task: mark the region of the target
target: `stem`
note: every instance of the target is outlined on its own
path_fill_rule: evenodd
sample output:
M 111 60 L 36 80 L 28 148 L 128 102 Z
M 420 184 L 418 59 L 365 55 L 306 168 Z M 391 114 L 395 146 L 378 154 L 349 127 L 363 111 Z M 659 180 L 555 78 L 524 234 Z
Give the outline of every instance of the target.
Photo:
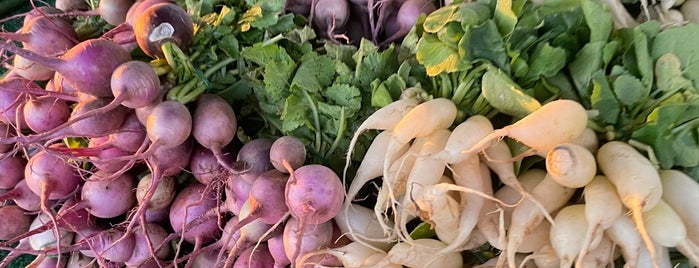
M 322 141 L 321 138 L 321 132 L 320 134 L 321 129 L 319 121 L 319 117 L 316 105 L 308 92 L 304 90 L 301 90 L 308 102 L 311 109 L 314 121 L 315 129 L 316 127 L 315 134 L 315 143 L 314 148 L 318 151 L 320 150 Z
M 337 147 L 344 136 L 346 129 L 345 111 L 345 107 L 342 107 L 340 113 L 341 118 L 340 119 L 340 124 L 334 141 L 328 151 L 325 155 L 326 158 L 329 158 Z

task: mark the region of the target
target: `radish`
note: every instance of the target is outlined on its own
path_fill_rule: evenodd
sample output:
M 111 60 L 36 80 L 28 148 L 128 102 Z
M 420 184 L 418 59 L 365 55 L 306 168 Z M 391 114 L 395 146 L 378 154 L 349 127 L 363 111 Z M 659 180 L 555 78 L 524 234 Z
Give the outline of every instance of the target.
M 271 255 L 269 249 L 266 247 L 262 247 L 255 249 L 254 247 L 250 247 L 241 253 L 241 254 L 233 265 L 233 268 L 266 268 L 274 266 L 274 260 Z
M 76 248 L 80 250 L 82 254 L 93 257 L 100 258 L 114 262 L 124 262 L 129 260 L 133 254 L 136 242 L 134 234 L 124 233 L 123 231 L 112 228 L 112 229 L 99 230 L 95 233 L 90 235 L 84 236 L 76 243 Z
M 133 191 L 136 185 L 136 178 L 132 175 L 126 173 L 114 179 L 104 179 L 108 174 L 102 174 L 98 172 L 91 176 L 82 186 L 81 193 L 82 203 L 87 207 L 91 215 L 101 218 L 113 218 L 123 214 L 132 208 L 136 201 L 136 197 Z
M 271 256 L 274 260 L 274 266 L 272 267 L 279 268 L 286 267 L 292 263 L 287 256 L 284 250 L 283 238 L 283 234 L 274 236 L 267 240 L 267 246 Z
M 687 230 L 685 225 L 679 215 L 664 201 L 660 200 L 654 207 L 647 211 L 643 212 L 643 219 L 648 235 L 657 245 L 665 247 L 675 247 L 693 263 L 699 263 L 699 252 L 694 244 L 694 247 L 687 236 Z M 650 255 L 654 262 L 660 262 L 658 256 Z M 672 225 L 672 229 L 667 227 Z
M 124 263 L 128 266 L 132 267 L 141 265 L 151 258 L 161 260 L 167 258 L 171 252 L 170 246 L 158 247 L 167 238 L 168 234 L 166 230 L 160 225 L 152 223 L 148 223 L 145 225 L 140 225 L 133 229 L 134 241 L 134 251 L 130 258 Z M 156 248 L 160 248 L 159 250 L 155 251 Z
M 0 42 L 0 49 L 6 50 L 55 70 L 62 75 L 68 84 L 75 89 L 80 92 L 100 97 L 107 97 L 112 95 L 110 88 L 110 83 L 111 75 L 118 65 L 131 60 L 129 53 L 123 48 L 117 44 L 111 41 L 100 39 L 91 39 L 77 44 L 58 58 L 54 58 L 43 56 L 33 52 L 20 48 L 8 43 Z
M 157 210 L 164 208 L 169 207 L 176 195 L 176 180 L 169 176 L 162 176 L 158 181 L 153 194 L 149 201 L 146 204 L 148 209 Z M 139 181 L 136 188 L 136 194 L 135 196 L 139 204 L 142 204 L 146 195 L 151 187 L 152 181 L 152 172 L 142 177 Z
M 434 239 L 417 239 L 411 242 L 406 242 L 398 243 L 387 253 L 389 262 L 395 264 L 411 267 L 463 267 L 463 261 L 460 252 L 452 252 L 444 254 L 438 254 L 447 245 L 442 242 Z
M 579 255 L 578 259 L 576 263 L 579 262 L 580 266 L 575 267 L 601 267 L 606 266 L 614 261 L 616 253 L 616 246 L 612 240 L 607 236 L 602 236 L 600 241 L 598 245 L 593 249 L 588 252 L 585 256 Z
M 0 240 L 9 240 L 24 233 L 28 231 L 33 220 L 33 216 L 29 215 L 25 210 L 16 205 L 4 205 L 0 207 L 0 215 L 3 215 L 0 218 Z
M 224 168 L 219 164 L 217 159 L 211 151 L 201 146 L 196 145 L 192 154 L 189 165 L 191 172 L 195 179 L 201 183 L 206 185 L 219 182 L 225 182 L 228 177 L 230 177 L 230 172 Z M 233 163 L 234 157 L 229 154 L 225 154 L 223 157 L 226 162 Z
M 387 147 L 392 134 L 391 131 L 382 131 L 374 138 L 362 159 L 362 160 L 346 192 L 346 202 L 353 202 L 362 187 L 371 180 L 382 175 Z M 407 144 L 396 153 L 402 156 L 408 148 Z
M 588 228 L 585 234 L 585 238 L 576 264 L 584 259 L 588 251 L 594 248 L 591 244 L 594 239 L 600 237 L 605 229 L 611 227 L 614 223 L 622 214 L 622 204 L 616 192 L 616 188 L 612 185 L 606 177 L 598 175 L 585 187 L 584 195 L 585 205 L 585 218 L 588 224 Z
M 612 141 L 606 143 L 600 147 L 597 153 L 597 160 L 599 168 L 602 172 L 616 188 L 618 194 L 622 203 L 631 210 L 631 214 L 652 259 L 655 259 L 655 249 L 644 225 L 642 213 L 651 209 L 660 201 L 663 190 L 658 172 L 649 160 L 628 144 L 624 142 L 616 141 Z
M 89 7 L 88 3 L 83 0 L 56 0 L 54 4 L 57 9 L 68 12 L 71 11 L 84 11 L 89 9 Z
M 146 132 L 149 139 L 153 142 L 153 146 L 160 146 L 164 148 L 172 148 L 183 144 L 189 137 L 192 130 L 192 116 L 184 104 L 174 101 L 168 100 L 158 104 L 148 116 L 146 126 Z
M 477 152 L 481 152 L 492 144 L 493 140 L 497 140 L 507 136 L 516 140 L 531 148 L 539 154 L 546 154 L 554 147 L 559 144 L 572 141 L 583 133 L 586 129 L 588 117 L 584 107 L 576 101 L 564 99 L 549 102 L 545 104 L 540 108 L 523 118 L 513 124 L 494 131 L 475 145 L 468 149 L 462 151 L 461 153 L 469 155 Z
M 237 126 L 238 128 L 236 117 L 232 107 L 220 96 L 213 94 L 202 94 L 197 101 L 197 106 L 192 116 L 192 134 L 197 142 L 204 147 L 212 151 L 219 164 L 232 172 L 235 171 L 229 162 L 225 161 L 223 157 L 223 148 L 231 142 L 236 136 Z
M 570 267 L 574 262 L 582 248 L 583 242 L 585 238 L 585 232 L 588 228 L 588 223 L 585 219 L 586 206 L 581 204 L 578 204 L 565 207 L 559 211 L 555 218 L 550 230 L 550 243 L 560 260 L 560 267 Z
M 217 200 L 213 192 L 204 192 L 205 186 L 201 184 L 196 183 L 187 186 L 179 192 L 172 203 L 170 210 L 170 222 L 174 232 L 182 234 L 182 238 L 186 241 L 194 244 L 199 245 L 213 241 L 220 233 L 215 217 L 207 217 L 205 221 L 201 222 L 190 228 L 184 228 L 190 223 L 196 220 L 206 212 L 216 207 Z
M 592 181 L 597 171 L 596 161 L 594 156 L 589 150 L 582 146 L 571 143 L 562 143 L 552 148 L 546 155 L 546 170 L 554 180 L 560 184 L 570 188 L 578 188 L 583 187 Z
M 66 101 L 50 97 L 40 97 L 36 98 L 32 98 L 25 103 L 22 110 L 24 120 L 29 128 L 36 133 L 46 132 L 58 127 L 68 121 L 70 117 L 71 110 Z
M 276 139 L 270 148 L 270 163 L 273 165 L 275 169 L 281 172 L 288 172 L 282 163 L 284 161 L 288 162 L 292 169 L 296 169 L 300 167 L 305 163 L 306 155 L 306 149 L 302 141 L 295 137 L 286 135 Z
M 332 224 L 329 220 L 321 223 L 305 222 L 292 217 L 286 222 L 284 230 L 283 239 L 284 248 L 287 256 L 291 260 L 292 266 L 297 266 L 301 256 L 305 255 L 306 253 L 314 251 L 330 244 L 332 237 Z
M 346 173 L 352 158 L 351 157 L 352 152 L 359 137 L 363 132 L 370 129 L 383 130 L 392 130 L 404 116 L 418 104 L 417 100 L 413 98 L 406 98 L 404 99 L 400 99 L 389 104 L 375 111 L 360 124 L 355 131 L 353 136 L 349 143 L 345 166 L 343 173 L 343 183 L 346 183 Z
M 687 235 L 695 244 L 699 244 L 699 212 L 690 205 L 699 202 L 699 184 L 693 179 L 683 172 L 675 170 L 660 170 L 659 173 L 663 187 L 662 199 L 678 214 L 687 228 Z
M 331 40 L 335 40 L 337 31 L 339 30 L 343 30 L 349 19 L 350 8 L 347 0 L 325 0 L 323 1 L 316 1 L 312 9 L 313 14 L 312 21 L 319 31 L 321 33 Z
M 353 241 L 358 242 L 371 248 L 385 251 L 391 248 L 392 242 L 392 237 L 388 236 L 381 230 L 375 227 L 379 224 L 379 219 L 374 216 L 373 210 L 357 204 L 346 203 L 342 213 L 338 213 L 334 219 L 338 226 L 341 232 Z M 392 225 L 389 219 L 388 225 Z
M 290 173 L 290 177 L 286 185 L 285 194 L 285 199 L 290 213 L 302 223 L 310 223 L 319 224 L 330 220 L 338 214 L 342 206 L 344 189 L 339 178 L 330 168 L 318 164 L 306 165 L 294 170 L 286 163 L 285 164 Z
M 526 199 L 512 211 L 511 222 L 508 232 L 506 252 L 507 259 L 510 267 L 514 268 L 514 259 L 516 251 L 522 242 L 525 236 L 539 224 L 546 217 L 545 213 L 549 213 L 563 206 L 571 197 L 575 191 L 574 189 L 563 186 L 557 183 L 548 175 L 532 189 L 531 195 L 544 206 L 545 211 L 541 211 L 531 199 Z
M 60 249 L 60 247 L 65 247 L 69 246 L 74 237 L 74 233 L 62 229 L 58 229 L 53 231 L 49 230 L 38 233 L 33 235 L 28 238 L 28 240 L 33 250 L 42 250 L 46 249 L 55 248 Z M 52 221 L 50 216 L 44 213 L 39 213 L 36 217 L 31 224 L 29 228 L 30 231 L 36 228 L 44 225 Z
M 18 183 L 24 179 L 24 170 L 27 162 L 24 158 L 14 155 L 16 156 L 9 156 L 0 158 L 0 174 L 3 174 L 0 177 L 0 189 L 11 189 L 15 187 Z
M 4 123 L 4 124 L 13 128 L 26 128 L 21 108 L 27 95 L 20 92 L 25 89 L 32 90 L 42 90 L 40 86 L 34 82 L 20 77 L 11 77 L 6 79 L 0 80 L 0 122 Z M 8 141 L 2 143 L 10 145 L 8 144 L 15 141 L 8 137 L 3 139 Z
M 404 37 L 415 25 L 419 16 L 422 14 L 429 14 L 435 10 L 436 8 L 433 2 L 425 0 L 408 0 L 403 2 L 397 12 L 394 23 L 397 25 L 398 29 L 395 31 L 387 31 L 390 33 L 385 40 L 381 42 L 380 46 L 385 46 L 392 42 L 398 41 Z M 379 26 L 381 22 L 381 18 L 379 18 Z
M 644 242 L 636 228 L 633 221 L 629 215 L 622 214 L 609 228 L 605 229 L 605 235 L 609 237 L 614 243 L 618 245 L 626 263 L 630 267 L 638 267 L 640 255 L 643 250 L 647 251 L 643 246 Z
M 162 46 L 166 43 L 173 43 L 182 50 L 186 50 L 192 42 L 194 32 L 192 20 L 187 12 L 176 4 L 168 3 L 159 3 L 151 6 L 144 10 L 139 17 L 134 17 L 135 21 L 133 28 L 136 38 L 138 44 L 145 54 L 154 58 L 163 58 L 167 54 L 162 50 Z
M 269 170 L 274 168 L 270 160 L 270 155 L 271 147 L 274 141 L 270 139 L 253 139 L 242 146 L 238 152 L 236 160 L 239 171 L 234 173 L 249 184 L 252 184 L 259 175 Z

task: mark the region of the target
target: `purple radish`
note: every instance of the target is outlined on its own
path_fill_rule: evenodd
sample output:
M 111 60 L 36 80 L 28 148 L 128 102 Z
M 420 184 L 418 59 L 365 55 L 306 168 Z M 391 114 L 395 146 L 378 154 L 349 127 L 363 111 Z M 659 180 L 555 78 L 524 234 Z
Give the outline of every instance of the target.
M 164 53 L 162 50 L 162 45 L 169 42 L 173 43 L 182 50 L 186 50 L 190 45 L 192 41 L 194 32 L 193 21 L 187 12 L 176 4 L 168 3 L 162 3 L 153 5 L 144 10 L 138 18 L 135 18 L 134 31 L 138 45 L 144 53 L 153 58 L 164 58 Z
M 237 125 L 237 120 L 233 108 L 224 99 L 217 95 L 213 94 L 202 94 L 197 101 L 197 106 L 192 116 L 192 134 L 197 142 L 204 147 L 212 151 L 220 165 L 233 172 L 235 172 L 230 162 L 226 161 L 224 158 L 222 149 L 232 141 L 236 137 Z

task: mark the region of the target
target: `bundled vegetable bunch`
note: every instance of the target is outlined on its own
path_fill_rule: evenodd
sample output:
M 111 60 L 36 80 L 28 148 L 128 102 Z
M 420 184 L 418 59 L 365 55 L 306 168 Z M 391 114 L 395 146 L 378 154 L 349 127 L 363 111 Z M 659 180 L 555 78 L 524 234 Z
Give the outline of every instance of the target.
M 286 2 L 285 9 L 308 17 L 315 29 L 325 38 L 338 42 L 343 40 L 354 45 L 358 45 L 362 39 L 367 39 L 382 47 L 395 42 L 400 42 L 414 26 L 420 13 L 429 14 L 437 8 L 433 0 L 392 0 L 386 1 L 364 0 L 291 0 Z

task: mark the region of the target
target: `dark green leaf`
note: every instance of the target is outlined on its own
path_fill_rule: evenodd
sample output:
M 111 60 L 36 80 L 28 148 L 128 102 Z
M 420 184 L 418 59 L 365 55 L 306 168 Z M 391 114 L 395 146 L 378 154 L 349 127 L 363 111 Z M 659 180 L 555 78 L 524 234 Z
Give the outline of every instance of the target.
M 650 88 L 646 87 L 635 77 L 629 74 L 625 74 L 616 78 L 613 84 L 614 93 L 618 99 L 620 103 L 626 106 L 630 109 L 641 103 L 646 100 L 650 92 Z
M 619 117 L 621 110 L 620 105 L 615 97 L 608 80 L 606 76 L 602 70 L 597 70 L 592 76 L 592 92 L 590 98 L 592 108 L 599 111 L 599 117 L 606 123 L 611 124 L 615 124 Z
M 466 43 L 465 48 L 467 59 L 473 62 L 480 60 L 487 60 L 507 74 L 511 73 L 509 64 L 510 60 L 505 49 L 503 38 L 500 34 L 494 21 L 490 20 L 489 21 L 471 30 L 471 34 Z

